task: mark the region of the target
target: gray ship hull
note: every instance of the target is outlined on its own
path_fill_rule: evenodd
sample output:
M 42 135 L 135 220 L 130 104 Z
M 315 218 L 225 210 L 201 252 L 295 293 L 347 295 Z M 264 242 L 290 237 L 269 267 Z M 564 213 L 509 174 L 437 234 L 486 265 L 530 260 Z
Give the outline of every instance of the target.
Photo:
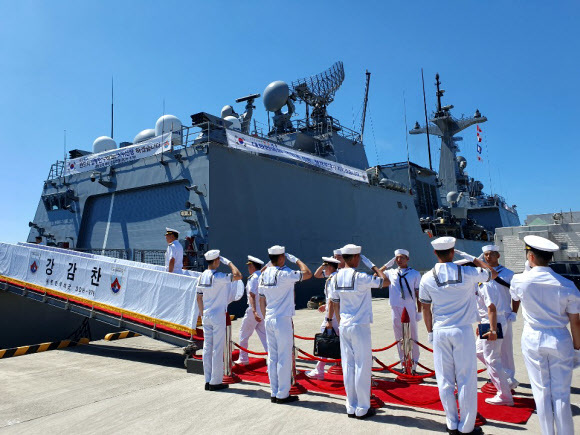
M 61 184 L 45 187 L 45 193 L 52 194 L 72 189 L 78 197 L 78 209 L 75 214 L 65 210 L 48 211 L 41 199 L 34 221 L 51 232 L 58 241 L 70 240 L 80 249 L 99 251 L 103 249 L 127 252 L 129 257 L 138 250 L 158 251 L 156 262 L 162 261 L 162 252 L 166 246 L 163 234 L 166 226 L 179 230 L 183 237 L 189 235 L 204 249 L 219 249 L 243 271 L 248 253 L 267 260 L 267 248 L 274 244 L 285 245 L 288 251 L 302 259 L 313 271 L 321 262 L 321 257 L 348 243 L 360 244 L 368 257 L 379 266 L 391 258 L 395 249 L 404 248 L 411 252 L 411 266 L 420 271 L 430 270 L 435 260 L 427 235 L 421 232 L 413 197 L 408 194 L 350 180 L 330 173 L 229 148 L 212 142 L 208 147 L 189 147 L 181 150 L 182 162 L 166 157 L 167 165 L 161 165 L 156 155 L 115 169 L 115 186 L 106 186 L 90 181 L 88 174 L 78 174 L 67 179 L 68 186 Z M 80 323 L 80 317 L 70 314 L 70 319 L 58 310 L 44 324 L 48 335 L 39 330 L 33 335 L 12 336 L 10 343 L 28 344 L 52 339 Z M 296 286 L 296 307 L 304 307 L 311 296 L 322 292 L 323 280 L 312 279 Z M 28 303 L 12 301 L 12 305 L 1 303 L 2 311 L 9 309 L 17 312 L 23 327 L 33 320 Z M 463 250 L 479 255 L 482 242 L 462 241 L 458 246 Z M 187 200 L 198 208 L 190 218 L 183 218 L 180 214 Z M 242 315 L 246 305 L 245 298 L 231 306 L 231 313 Z M 184 188 L 196 184 L 201 195 Z M 32 230 L 28 239 L 33 240 L 36 233 Z M 7 295 L 0 294 L 3 302 Z

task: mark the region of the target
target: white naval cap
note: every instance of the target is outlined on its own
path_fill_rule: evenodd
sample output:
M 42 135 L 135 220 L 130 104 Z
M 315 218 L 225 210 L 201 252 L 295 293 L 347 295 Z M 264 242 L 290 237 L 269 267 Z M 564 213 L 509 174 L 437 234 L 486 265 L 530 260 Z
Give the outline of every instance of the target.
M 264 262 L 256 257 L 249 255 L 247 256 L 248 262 L 245 264 L 256 263 L 262 265 L 264 264 Z
M 325 263 L 329 263 L 336 264 L 336 265 L 340 264 L 340 261 L 332 257 L 322 257 L 322 259 Z
M 445 237 L 440 237 L 432 241 L 431 243 L 434 249 L 439 251 L 444 250 L 450 249 L 455 247 L 456 238 L 447 236 Z
M 352 244 L 348 244 L 346 245 L 340 249 L 341 253 L 341 255 L 353 255 L 360 254 L 362 249 L 361 246 L 359 246 Z
M 275 245 L 268 249 L 268 254 L 271 255 L 278 255 L 285 254 L 285 246 Z
M 171 228 L 166 227 L 166 235 L 173 233 L 176 233 L 178 237 L 179 235 L 179 231 L 176 230 Z
M 341 251 L 340 249 L 336 249 L 333 251 L 333 255 L 339 256 L 337 255 L 342 255 Z
M 483 253 L 490 252 L 499 252 L 499 248 L 497 245 L 493 245 L 486 245 L 482 247 L 482 251 Z
M 524 237 L 524 243 L 527 245 L 526 248 L 530 247 L 541 251 L 550 252 L 555 252 L 559 250 L 559 246 L 553 242 L 545 238 L 539 236 L 533 235 L 528 235 Z
M 402 255 L 404 255 L 409 258 L 409 251 L 404 249 L 398 249 L 394 251 L 395 256 Z
M 210 250 L 205 253 L 204 256 L 207 261 L 211 261 L 214 260 L 220 256 L 220 251 L 218 250 Z

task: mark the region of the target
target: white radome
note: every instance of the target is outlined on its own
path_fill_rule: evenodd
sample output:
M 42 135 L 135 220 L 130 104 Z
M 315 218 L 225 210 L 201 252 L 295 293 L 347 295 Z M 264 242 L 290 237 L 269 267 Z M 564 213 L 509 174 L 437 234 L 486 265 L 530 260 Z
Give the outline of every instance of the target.
M 159 118 L 156 123 L 155 128 L 155 136 L 159 136 L 165 133 L 172 132 L 172 145 L 181 145 L 182 141 L 182 130 L 181 132 L 182 125 L 181 121 L 173 115 L 164 115 Z
M 143 142 L 154 137 L 155 137 L 155 129 L 145 129 L 138 133 L 135 137 L 133 141 L 133 145 L 138 143 Z
M 111 138 L 107 136 L 101 136 L 96 139 L 93 143 L 93 153 L 100 153 L 106 151 L 112 150 L 117 148 L 117 145 L 115 141 Z
M 230 128 L 234 130 L 241 131 L 241 123 L 238 118 L 237 118 L 233 116 L 227 116 L 223 119 L 226 121 L 232 122 L 232 126 Z

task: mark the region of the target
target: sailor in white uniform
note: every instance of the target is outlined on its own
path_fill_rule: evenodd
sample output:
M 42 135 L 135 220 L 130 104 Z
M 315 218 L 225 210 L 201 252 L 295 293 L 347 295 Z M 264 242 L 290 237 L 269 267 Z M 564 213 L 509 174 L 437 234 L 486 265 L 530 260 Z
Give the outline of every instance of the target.
M 555 251 L 559 250 L 559 246 L 547 239 L 537 236 L 529 235 L 524 237 L 527 259 L 532 270 L 514 276 L 511 282 L 511 294 L 513 299 L 521 302 L 524 327 L 522 334 L 522 353 L 527 368 L 541 429 L 543 434 L 554 434 L 554 425 L 559 435 L 574 434 L 570 395 L 573 367 L 580 365 L 580 293 L 571 281 L 555 273 L 548 265 Z M 569 321 L 572 337 L 567 327 Z
M 433 343 L 434 367 L 440 396 L 446 415 L 448 433 L 480 433 L 480 430 L 474 428 L 477 411 L 477 363 L 473 325 L 477 320 L 475 293 L 479 282 L 487 282 L 496 277 L 497 273 L 479 259 L 454 249 L 456 239 L 452 237 L 441 237 L 431 242 L 439 261 L 434 268 L 423 275 L 420 283 L 419 298 L 422 303 L 424 320 L 429 334 L 429 341 Z M 482 269 L 457 265 L 451 261 L 456 252 Z M 457 384 L 461 421 L 459 417 L 454 391 Z
M 506 322 L 506 313 L 511 311 L 511 298 L 505 291 L 505 281 L 498 276 L 495 280 L 479 284 L 476 300 L 480 324 L 490 324 L 490 331 L 485 334 L 483 338 L 477 337 L 476 344 L 477 356 L 486 367 L 491 381 L 497 390 L 495 397 L 484 399 L 488 404 L 513 406 L 513 400 L 507 375 L 502 365 L 501 353 L 503 339 L 498 339 L 498 335 L 490 332 L 499 330 L 498 326 L 504 330 Z M 497 260 L 495 265 L 486 261 L 490 267 L 494 267 L 498 274 L 511 281 L 511 274 L 508 279 L 507 273 L 502 273 L 505 268 L 498 267 Z M 487 245 L 482 248 L 484 255 L 489 252 L 497 252 L 499 248 L 494 245 Z M 488 254 L 488 258 L 492 257 Z
M 256 257 L 248 255 L 248 259 L 247 264 L 250 275 L 247 280 L 246 291 L 248 302 L 248 307 L 240 327 L 239 336 L 240 346 L 244 348 L 248 348 L 248 343 L 250 338 L 255 330 L 259 337 L 265 351 L 268 351 L 265 327 L 259 302 L 256 299 L 258 295 L 258 286 L 261 273 L 261 268 L 265 265 L 263 261 Z M 234 364 L 245 365 L 249 363 L 248 353 L 240 349 L 238 360 Z
M 212 391 L 228 388 L 228 384 L 223 384 L 224 366 L 224 347 L 226 328 L 226 315 L 228 300 L 229 283 L 242 279 L 241 274 L 234 264 L 226 258 L 220 256 L 220 250 L 210 250 L 204 254 L 209 267 L 203 272 L 198 281 L 197 288 L 197 299 L 199 310 L 202 315 L 202 322 L 204 334 L 203 355 L 203 364 L 205 379 L 205 389 Z M 216 271 L 221 262 L 230 267 L 232 274 L 227 274 Z
M 343 376 L 346 393 L 346 410 L 349 418 L 365 419 L 375 414 L 375 410 L 370 407 L 372 364 L 372 350 L 370 325 L 373 321 L 371 294 L 372 288 L 383 288 L 390 284 L 388 277 L 367 258 L 361 254 L 361 247 L 349 244 L 340 249 L 346 265 L 332 279 L 332 299 L 335 311 L 338 315 L 340 335 L 340 342 Z M 361 261 L 378 276 L 355 271 Z
M 180 242 L 178 241 L 179 233 L 176 229 L 166 228 L 166 233 L 165 235 L 168 246 L 165 255 L 165 263 L 166 271 L 171 273 L 182 274 L 183 264 L 183 248 Z
M 501 364 L 507 376 L 510 389 L 515 389 L 519 384 L 515 377 L 515 365 L 513 353 L 513 332 L 512 325 L 516 320 L 518 310 L 520 302 L 512 300 L 509 288 L 514 272 L 499 263 L 500 254 L 498 245 L 487 245 L 482 248 L 484 258 L 486 263 L 492 267 L 498 272 L 498 276 L 494 281 L 487 284 L 496 287 L 502 297 L 502 309 L 505 320 L 502 324 L 503 338 L 501 341 Z M 499 317 L 502 311 L 498 311 Z
M 339 261 L 339 264 L 338 269 L 341 269 L 345 267 L 345 262 L 342 256 L 341 250 L 339 249 L 335 249 L 333 252 L 333 258 L 334 258 Z
M 339 327 L 338 323 L 330 295 L 332 292 L 332 278 L 337 272 L 340 262 L 340 261 L 332 257 L 322 257 L 323 263 L 317 270 L 314 275 L 316 277 L 326 277 L 325 288 L 325 304 L 319 308 L 319 311 L 325 313 L 325 317 L 320 328 L 321 333 L 333 331 L 337 334 L 339 334 Z M 324 379 L 325 373 L 324 369 L 326 364 L 324 361 L 319 361 L 314 369 L 305 373 L 308 377 L 320 380 Z
M 404 352 L 402 343 L 403 331 L 403 326 L 401 319 L 404 309 L 409 313 L 411 337 L 414 340 L 412 348 L 412 371 L 415 373 L 420 354 L 419 347 L 416 342 L 418 339 L 418 333 L 417 322 L 422 319 L 421 310 L 421 303 L 418 299 L 418 294 L 421 277 L 420 273 L 412 268 L 408 267 L 409 255 L 409 251 L 402 249 L 397 249 L 394 253 L 396 256 L 383 266 L 381 270 L 385 271 L 388 276 L 391 283 L 389 289 L 389 300 L 391 307 L 393 330 L 395 335 L 395 339 L 398 343 L 398 351 L 401 365 L 404 369 Z M 396 262 L 398 269 L 389 269 Z
M 299 396 L 289 396 L 291 386 L 292 368 L 293 329 L 292 318 L 295 313 L 295 283 L 312 278 L 312 273 L 306 265 L 293 255 L 286 253 L 283 246 L 276 245 L 268 249 L 271 264 L 263 270 L 260 280 L 258 290 L 260 298 L 261 310 L 265 315 L 265 322 L 268 351 L 268 372 L 271 388 L 271 403 L 287 403 L 297 401 Z M 298 266 L 300 270 L 292 270 L 284 265 L 286 259 Z

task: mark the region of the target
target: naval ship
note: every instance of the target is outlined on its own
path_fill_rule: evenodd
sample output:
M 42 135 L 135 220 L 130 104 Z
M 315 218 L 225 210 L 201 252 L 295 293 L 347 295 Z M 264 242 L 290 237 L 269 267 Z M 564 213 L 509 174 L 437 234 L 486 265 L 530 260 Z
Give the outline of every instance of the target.
M 40 235 L 49 245 L 146 263 L 164 264 L 165 227 L 177 229 L 186 254 L 185 263 L 190 269 L 203 270 L 206 250 L 219 249 L 242 270 L 248 254 L 267 259 L 267 247 L 280 243 L 314 270 L 320 263 L 320 257 L 348 243 L 362 244 L 365 256 L 382 265 L 397 247 L 410 250 L 412 266 L 419 271 L 429 270 L 434 261 L 429 238 L 448 234 L 458 238 L 457 248 L 478 255 L 482 245 L 490 242 L 496 227 L 519 225 L 518 213 L 500 197 L 483 194 L 481 182 L 470 178 L 465 170 L 466 160 L 458 154 L 457 133 L 486 119 L 477 111 L 473 117 L 457 119 L 449 113 L 453 106 L 442 106 L 440 82 L 437 75 L 437 110 L 422 128 L 418 123 L 410 134 L 424 133 L 441 137 L 440 173 L 411 162 L 393 163 L 369 167 L 361 132 L 349 129 L 327 111 L 345 77 L 343 64 L 339 61 L 321 74 L 291 82 L 273 81 L 261 92 L 235 100 L 245 108 L 240 116 L 232 105 L 225 105 L 219 114 L 195 111 L 188 126 L 172 114 L 159 117 L 154 128 L 144 129 L 130 142 L 116 143 L 111 137 L 97 137 L 91 150 L 73 149 L 66 161 L 57 161 L 50 168 L 29 233 L 28 243 Z M 31 303 L 12 295 L 0 294 L 2 310 L 21 319 Z M 309 298 L 322 289 L 323 281 L 313 279 L 297 285 L 296 297 L 297 307 L 304 307 Z M 43 322 L 35 328 L 38 333 L 46 332 L 48 324 L 63 325 L 62 312 L 44 313 Z M 268 125 L 259 125 L 253 117 L 256 102 L 260 97 L 268 115 Z M 245 299 L 233 305 L 233 313 L 241 314 L 246 306 Z M 303 105 L 303 118 L 297 115 L 296 105 Z M 30 334 L 25 337 L 28 342 L 40 342 Z M 367 73 L 366 104 L 369 85 Z

